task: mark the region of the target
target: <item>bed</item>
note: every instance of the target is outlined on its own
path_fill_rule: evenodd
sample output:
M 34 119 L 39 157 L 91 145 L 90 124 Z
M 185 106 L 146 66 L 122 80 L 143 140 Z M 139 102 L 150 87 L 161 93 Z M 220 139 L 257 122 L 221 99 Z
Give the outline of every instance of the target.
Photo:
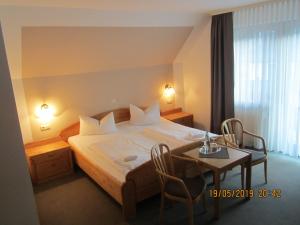
M 156 173 L 150 159 L 150 149 L 156 143 L 163 142 L 169 145 L 174 154 L 180 154 L 185 151 L 199 145 L 201 141 L 196 141 L 189 137 L 202 132 L 202 131 L 180 125 L 162 118 L 158 124 L 145 126 L 136 126 L 129 123 L 130 115 L 128 108 L 122 108 L 113 111 L 118 130 L 117 132 L 105 135 L 79 136 L 79 123 L 74 124 L 62 131 L 60 135 L 62 139 L 69 142 L 74 155 L 75 162 L 83 170 L 122 206 L 124 219 L 130 219 L 136 217 L 136 204 L 141 201 L 158 193 L 160 189 Z M 94 118 L 101 119 L 111 111 L 94 116 Z M 129 161 L 123 160 L 129 157 L 137 157 L 137 159 Z

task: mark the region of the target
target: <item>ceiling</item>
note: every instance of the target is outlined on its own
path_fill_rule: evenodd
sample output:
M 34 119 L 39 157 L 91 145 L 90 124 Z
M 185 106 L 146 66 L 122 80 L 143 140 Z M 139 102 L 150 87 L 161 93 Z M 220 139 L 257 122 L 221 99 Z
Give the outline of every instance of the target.
M 22 27 L 22 71 L 23 77 L 29 77 L 52 76 L 82 74 L 93 72 L 127 69 L 132 68 L 150 67 L 156 65 L 160 65 L 171 64 L 176 56 L 179 50 L 191 32 L 192 27 Z
M 112 0 L 62 0 L 58 1 L 48 0 L 0 0 L 0 5 L 30 6 L 53 7 L 77 8 L 94 9 L 108 11 L 125 11 L 132 12 L 137 11 L 141 12 L 145 11 L 157 11 L 178 12 L 176 11 L 185 12 L 191 12 L 208 13 L 214 11 L 239 7 L 262 2 L 264 2 L 267 0 L 118 0 L 120 1 Z

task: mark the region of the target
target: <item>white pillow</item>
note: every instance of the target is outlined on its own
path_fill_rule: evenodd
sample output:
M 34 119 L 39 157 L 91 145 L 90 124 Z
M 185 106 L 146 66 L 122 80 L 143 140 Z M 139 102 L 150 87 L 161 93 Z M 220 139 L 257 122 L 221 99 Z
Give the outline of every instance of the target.
M 80 135 L 92 135 L 101 134 L 101 130 L 99 125 L 99 121 L 96 119 L 91 118 L 86 116 L 79 116 L 80 122 Z
M 157 123 L 160 121 L 160 108 L 159 103 L 154 103 L 154 104 L 150 106 L 144 111 L 138 107 L 134 105 L 130 104 L 130 123 L 134 124 L 135 125 L 148 125 L 152 124 Z
M 101 119 L 99 123 L 99 120 L 90 117 L 84 116 L 80 116 L 80 135 L 84 136 L 85 135 L 95 135 L 111 133 L 116 131 L 117 129 L 115 123 L 113 112 L 111 112 Z
M 116 132 L 117 130 L 116 126 L 113 112 L 111 112 L 108 114 L 100 120 L 100 128 L 103 133 L 103 134 Z

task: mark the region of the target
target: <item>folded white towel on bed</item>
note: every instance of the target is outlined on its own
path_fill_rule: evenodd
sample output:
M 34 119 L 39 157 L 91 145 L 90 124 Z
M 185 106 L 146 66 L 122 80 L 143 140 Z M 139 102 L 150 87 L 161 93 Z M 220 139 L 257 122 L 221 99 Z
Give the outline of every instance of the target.
M 125 161 L 123 162 L 127 162 L 131 161 L 136 160 L 138 156 L 136 155 L 128 155 L 130 156 L 126 156 L 123 160 Z

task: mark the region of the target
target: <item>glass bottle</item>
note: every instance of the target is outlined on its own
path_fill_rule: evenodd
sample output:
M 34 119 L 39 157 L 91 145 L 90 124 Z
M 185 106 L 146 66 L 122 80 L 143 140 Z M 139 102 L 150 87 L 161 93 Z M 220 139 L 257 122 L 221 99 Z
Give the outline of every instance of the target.
M 208 154 L 210 149 L 210 141 L 209 134 L 208 133 L 210 132 L 206 131 L 204 143 L 205 154 Z

